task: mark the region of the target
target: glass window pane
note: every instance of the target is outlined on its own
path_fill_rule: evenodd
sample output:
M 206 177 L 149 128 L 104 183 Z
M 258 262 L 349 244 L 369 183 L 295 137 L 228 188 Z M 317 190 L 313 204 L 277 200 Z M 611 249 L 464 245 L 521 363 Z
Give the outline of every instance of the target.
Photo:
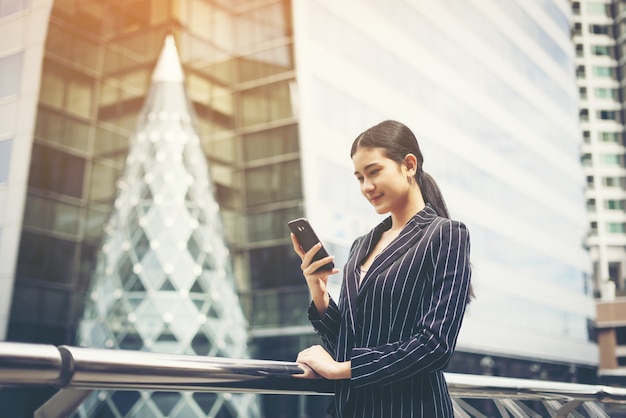
M 46 289 L 43 297 L 41 303 L 40 317 L 39 320 L 45 320 L 46 322 L 65 323 L 67 318 L 68 311 L 69 311 L 67 307 L 70 306 L 70 299 L 71 293 L 68 291 L 53 289 Z
M 271 203 L 294 199 L 298 199 L 302 197 L 300 170 L 300 166 L 299 161 L 290 161 L 283 163 L 250 169 L 245 172 L 247 202 L 249 206 L 254 205 Z
M 616 143 L 620 141 L 620 134 L 616 132 L 602 132 L 601 135 L 601 140 L 604 142 L 616 142 Z
M 4 140 L 0 142 L 0 185 L 8 182 L 9 167 L 12 147 L 12 140 Z
M 592 46 L 592 52 L 594 55 L 603 56 L 610 56 L 611 54 L 611 48 L 610 46 L 600 45 L 596 45 Z
M 210 169 L 213 170 L 213 165 L 226 162 L 229 163 L 235 163 L 237 157 L 235 148 L 236 142 L 232 137 L 222 138 L 216 138 L 211 135 L 208 139 L 203 141 L 202 144 L 203 151 L 210 160 L 215 160 L 210 162 Z
M 233 119 L 234 109 L 233 96 L 230 89 L 217 86 L 214 86 L 212 90 L 211 99 L 211 111 L 216 115 L 220 115 L 220 119 L 226 119 L 230 120 Z
M 99 56 L 98 52 L 99 50 L 98 45 L 91 41 L 82 37 L 75 36 L 73 37 L 72 48 L 73 54 L 72 59 L 74 63 L 79 64 L 91 70 L 97 71 L 99 66 Z
M 79 279 L 77 283 L 77 289 L 81 290 L 85 290 L 89 287 L 97 262 L 97 255 L 99 251 L 99 247 L 83 243 L 81 247 L 80 256 L 79 275 Z
M 87 151 L 89 147 L 89 125 L 84 122 L 64 116 L 54 111 L 40 107 L 38 111 L 35 134 L 37 138 L 83 151 Z
M 210 102 L 211 86 L 211 82 L 203 77 L 196 74 L 192 73 L 186 77 L 186 90 L 190 101 L 204 104 L 204 105 L 208 106 Z
M 239 81 L 243 82 L 252 80 L 293 70 L 293 63 L 291 45 L 289 44 L 272 49 L 264 51 L 238 59 Z
M 213 21 L 213 6 L 201 0 L 191 0 L 189 3 L 189 17 L 188 24 L 191 31 L 205 38 L 208 38 L 210 34 L 210 30 L 208 30 L 207 26 L 213 26 L 208 23 Z
M 288 208 L 282 210 L 267 212 L 257 213 L 249 215 L 247 219 L 248 235 L 248 242 L 256 242 L 277 239 L 284 239 L 288 237 L 289 231 L 286 223 L 291 220 L 302 216 L 302 208 Z
M 289 251 L 291 245 L 283 245 L 279 246 L 254 249 L 250 251 L 250 264 L 251 284 L 253 289 L 258 289 L 285 286 L 290 286 L 302 284 L 302 276 L 300 268 L 301 261 L 294 251 Z
M 79 206 L 57 201 L 34 195 L 29 194 L 26 201 L 24 217 L 24 224 L 28 226 L 75 235 L 78 233 Z
M 87 79 L 73 78 L 67 82 L 67 94 L 66 107 L 67 111 L 76 115 L 87 118 L 92 115 L 93 80 Z
M 17 269 L 17 274 L 18 280 L 22 278 L 48 281 L 58 283 L 70 283 L 72 280 L 72 271 L 74 264 L 76 245 L 70 241 L 29 232 L 23 232 L 21 238 Z
M 11 306 L 11 314 L 12 320 L 31 321 L 38 321 L 39 319 L 40 293 L 43 291 L 33 286 L 26 286 L 20 283 L 16 283 Z
M 46 43 L 46 50 L 47 52 L 73 64 L 81 66 L 89 69 L 95 71 L 99 70 L 99 49 L 97 44 L 83 36 L 66 28 L 60 26 L 54 21 L 50 23 Z M 89 12 L 96 13 L 97 5 L 91 3 L 89 6 Z M 95 24 L 92 18 L 89 24 Z M 64 7 L 64 12 L 67 13 L 67 7 Z M 78 18 L 72 22 L 75 22 L 81 18 Z M 98 27 L 98 24 L 93 25 Z
M 125 73 L 119 77 L 122 89 L 122 99 L 128 99 L 138 97 L 142 97 L 145 92 L 149 89 L 150 81 L 151 71 L 146 68 Z
M 62 76 L 52 71 L 43 71 L 42 74 L 40 90 L 40 100 L 44 103 L 58 108 L 62 108 L 64 100 L 64 80 Z
M 244 125 L 248 126 L 259 123 L 273 121 L 292 116 L 292 111 L 291 98 L 289 86 L 289 80 L 248 90 L 242 92 L 242 116 Z
M 243 140 L 243 152 L 245 161 L 250 161 L 258 159 L 293 153 L 299 151 L 299 142 L 297 128 L 296 124 L 244 135 Z
M 268 6 L 252 10 L 237 16 L 235 22 L 236 27 L 235 31 L 236 37 L 237 47 L 244 48 L 247 46 L 277 39 L 283 38 L 291 34 L 291 21 L 290 16 L 291 12 L 287 8 L 287 2 L 278 2 Z
M 67 195 L 79 198 L 82 196 L 83 180 L 85 165 L 85 160 L 76 156 L 36 143 L 33 146 L 31 165 L 29 177 L 29 185 L 39 189 Z
M 71 61 L 71 51 L 72 49 L 71 44 L 73 35 L 67 30 L 61 27 L 53 21 L 49 23 L 48 35 L 46 39 L 46 52 L 48 53 Z
M 99 125 L 96 129 L 96 136 L 94 146 L 94 155 L 108 155 L 119 154 L 124 156 L 124 159 L 127 155 L 129 144 L 129 138 L 125 135 L 115 130 L 114 127 L 106 128 Z
M 609 233 L 615 233 L 620 234 L 626 232 L 626 225 L 625 223 L 617 222 L 611 222 L 607 224 L 608 228 L 607 229 Z
M 267 106 L 266 88 L 258 88 L 249 90 L 242 92 L 242 117 L 244 125 L 247 126 L 264 122 L 269 120 L 269 106 Z
M 105 202 L 114 201 L 116 190 L 116 182 L 121 175 L 121 168 L 116 167 L 111 161 L 103 160 L 93 161 L 89 187 L 89 200 L 93 202 L 96 201 L 101 203 Z
M 99 97 L 99 106 L 102 107 L 113 105 L 118 102 L 121 95 L 120 89 L 117 82 L 109 79 L 106 79 L 102 82 Z
M 64 109 L 78 116 L 85 117 L 90 117 L 93 113 L 92 101 L 94 85 L 94 79 L 86 74 L 64 65 L 49 59 L 44 59 L 40 92 L 40 97 L 41 101 L 52 106 Z
M 42 107 L 39 107 L 36 120 L 35 135 L 38 138 L 47 140 L 53 142 L 59 142 L 59 139 L 63 137 L 64 118 L 59 114 L 51 111 Z
M 617 90 L 610 88 L 596 88 L 595 91 L 597 99 L 598 98 L 607 99 L 614 98 L 612 99 L 617 99 Z
M 104 207 L 99 205 L 89 206 L 85 222 L 85 231 L 84 229 L 85 238 L 95 240 L 93 241 L 98 241 L 102 238 L 103 232 L 103 226 L 108 220 L 109 215 L 111 207 L 108 206 Z
M 6 57 L 0 58 L 0 98 L 12 95 L 16 95 L 19 91 L 22 71 L 22 53 L 11 55 Z
M 621 163 L 621 158 L 619 155 L 611 154 L 601 154 L 600 156 L 601 162 L 605 165 L 620 165 Z
M 609 5 L 604 3 L 594 2 L 590 2 L 588 3 L 587 4 L 587 10 L 589 14 L 594 15 L 601 15 L 608 16 L 609 14 Z
M 0 17 L 4 17 L 18 12 L 30 7 L 31 4 L 31 0 L 0 0 Z
M 81 121 L 69 118 L 65 118 L 65 128 L 63 144 L 70 147 L 83 151 L 88 150 L 90 144 L 89 137 L 90 125 Z
M 613 75 L 613 69 L 612 67 L 594 66 L 593 69 L 594 75 L 598 77 L 612 77 Z

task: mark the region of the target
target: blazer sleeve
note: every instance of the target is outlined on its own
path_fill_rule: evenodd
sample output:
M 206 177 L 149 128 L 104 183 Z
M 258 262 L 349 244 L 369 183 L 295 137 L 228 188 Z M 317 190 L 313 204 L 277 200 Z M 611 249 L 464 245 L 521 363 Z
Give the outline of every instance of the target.
M 447 365 L 455 347 L 467 301 L 471 274 L 469 255 L 470 244 L 468 231 L 464 224 L 454 221 L 442 222 L 433 236 L 429 255 L 433 257 L 433 281 L 431 286 L 426 285 L 421 317 L 415 319 L 414 334 L 406 340 L 371 348 L 353 348 L 351 355 L 352 386 L 361 387 L 376 384 L 385 384 L 404 379 L 416 374 L 441 370 Z
M 317 333 L 321 336 L 324 347 L 331 353 L 335 353 L 339 334 L 341 314 L 337 305 L 331 296 L 328 308 L 324 315 L 320 315 L 314 303 L 312 301 L 308 310 L 308 316 L 311 323 Z
M 308 318 L 317 333 L 321 336 L 324 347 L 331 353 L 335 354 L 338 341 L 342 314 L 336 302 L 330 297 L 329 305 L 327 310 L 323 316 L 319 314 L 313 302 L 311 302 L 308 311 Z M 361 237 L 353 242 L 350 249 L 350 259 L 355 251 L 363 237 Z M 343 280 L 340 296 L 340 302 L 345 299 L 345 279 Z

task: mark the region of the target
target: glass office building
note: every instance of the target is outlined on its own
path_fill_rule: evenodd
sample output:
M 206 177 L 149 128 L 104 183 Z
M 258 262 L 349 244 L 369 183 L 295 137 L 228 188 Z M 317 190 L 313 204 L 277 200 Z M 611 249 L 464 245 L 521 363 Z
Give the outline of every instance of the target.
M 251 351 L 253 357 L 292 361 L 300 348 L 319 341 L 306 320 L 308 296 L 288 235 L 287 220 L 307 215 L 341 265 L 353 239 L 381 220 L 360 196 L 349 158 L 349 145 L 358 133 L 385 118 L 399 119 L 415 130 L 425 156 L 424 168 L 439 182 L 454 218 L 465 221 L 471 231 L 476 301 L 471 304 L 450 370 L 563 380 L 593 381 L 598 354 L 590 332 L 593 310 L 588 256 L 582 245 L 586 227 L 579 150 L 580 141 L 568 2 L 564 0 L 467 1 L 449 0 L 434 2 L 397 1 L 263 0 L 104 0 L 0 0 L 0 299 L 0 330 L 7 340 L 73 345 L 104 224 L 112 209 L 117 182 L 128 153 L 128 142 L 148 91 L 151 75 L 166 34 L 174 34 L 185 74 L 187 92 L 197 116 L 199 134 L 213 180 L 245 312 L 249 318 Z M 267 416 L 321 415 L 327 403 L 303 398 L 266 396 L 262 407 Z M 2 390 L 0 404 L 31 404 L 43 401 L 49 393 Z
M 294 2 L 299 95 L 303 98 L 300 117 L 306 212 L 325 240 L 345 250 L 353 239 L 377 222 L 371 210 L 359 194 L 347 156 L 352 139 L 367 126 L 386 118 L 398 118 L 413 128 L 421 142 L 425 156 L 424 168 L 440 182 L 453 216 L 468 223 L 472 238 L 472 256 L 477 299 L 470 307 L 458 346 L 471 353 L 499 353 L 518 358 L 544 359 L 592 367 L 597 363 L 597 349 L 590 334 L 594 309 L 589 259 L 583 247 L 585 232 L 582 171 L 579 162 L 580 131 L 577 120 L 577 98 L 573 66 L 573 48 L 569 37 L 568 2 L 468 2 L 451 0 L 434 4 L 368 2 L 346 14 L 342 6 L 322 1 Z M 540 376 L 552 374 L 542 369 Z

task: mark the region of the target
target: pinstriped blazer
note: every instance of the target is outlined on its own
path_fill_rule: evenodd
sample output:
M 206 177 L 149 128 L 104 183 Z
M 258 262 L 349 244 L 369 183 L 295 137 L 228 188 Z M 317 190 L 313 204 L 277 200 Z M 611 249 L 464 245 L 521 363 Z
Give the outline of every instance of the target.
M 453 352 L 467 303 L 471 273 L 469 257 L 470 244 L 468 231 L 464 224 L 437 216 L 433 208 L 428 205 L 409 221 L 396 239 L 376 257 L 359 286 L 360 266 L 385 231 L 391 227 L 391 218 L 386 219 L 369 233 L 355 241 L 343 273 L 343 282 L 338 304 L 332 300 L 325 314 L 321 317 L 312 303 L 309 309 L 309 318 L 313 326 L 321 336 L 325 347 L 337 361 L 351 360 L 352 378 L 335 381 L 335 400 L 331 412 L 332 416 L 363 418 L 424 417 L 428 418 L 453 417 L 453 410 L 443 372 Z

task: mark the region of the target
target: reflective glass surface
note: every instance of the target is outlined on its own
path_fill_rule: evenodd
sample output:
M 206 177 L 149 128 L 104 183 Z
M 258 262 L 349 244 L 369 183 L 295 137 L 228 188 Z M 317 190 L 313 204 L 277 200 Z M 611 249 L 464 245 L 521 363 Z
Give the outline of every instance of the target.
M 8 139 L 6 140 L 0 141 L 0 184 L 6 183 L 8 181 L 10 158 L 11 158 L 12 140 Z
M 36 143 L 33 147 L 31 162 L 31 171 L 29 177 L 29 186 L 42 191 L 47 191 L 79 198 L 82 196 L 83 188 L 82 182 L 86 163 L 84 159 L 70 154 L 44 145 L 40 145 Z
M 21 79 L 23 54 L 19 53 L 0 58 L 0 98 L 12 95 L 16 95 L 19 91 Z
M 5 17 L 23 10 L 31 6 L 31 0 L 0 0 L 0 17 Z
M 318 2 L 307 2 L 305 28 L 308 47 L 314 56 L 301 68 L 311 111 L 303 116 L 303 125 L 312 129 L 302 134 L 306 154 L 319 178 L 306 184 L 306 210 L 317 218 L 326 238 L 346 249 L 357 234 L 368 230 L 378 221 L 358 194 L 358 187 L 350 176 L 351 164 L 328 154 L 329 149 L 347 153 L 351 142 L 359 131 L 384 119 L 398 119 L 408 124 L 417 136 L 425 156 L 424 169 L 433 175 L 444 192 L 453 217 L 467 222 L 471 236 L 478 304 L 470 309 L 470 322 L 490 323 L 489 316 L 507 304 L 515 308 L 498 318 L 521 332 L 528 344 L 514 344 L 502 349 L 517 353 L 527 349 L 558 356 L 558 351 L 541 342 L 558 330 L 563 350 L 574 352 L 585 362 L 594 349 L 588 324 L 593 314 L 589 268 L 582 245 L 587 227 L 584 210 L 576 86 L 567 10 L 555 1 L 514 1 L 487 3 L 450 0 L 435 5 L 391 3 L 380 0 L 369 0 L 359 10 L 358 18 L 345 17 L 340 9 Z M 617 69 L 600 65 L 589 69 L 589 76 L 611 77 Z M 597 117 L 616 121 L 620 115 L 609 108 Z M 587 91 L 580 94 L 612 97 L 613 91 Z M 558 303 L 565 295 L 581 302 L 577 305 Z M 374 29 L 363 20 L 376 17 L 381 23 Z M 482 343 L 473 335 L 466 338 L 473 348 Z M 605 164 L 620 164 L 614 155 L 606 155 Z M 490 287 L 511 281 L 507 291 Z M 540 298 L 526 291 L 530 287 L 545 296 Z M 583 66 L 575 72 L 580 78 L 585 76 Z M 610 50 L 598 49 L 597 53 L 610 54 Z M 496 309 L 496 298 L 505 301 Z M 323 186 L 332 182 L 334 191 Z M 532 323 L 544 321 L 533 330 Z
M 68 303 L 71 320 L 57 324 L 66 331 L 67 340 L 61 343 L 74 343 L 73 336 L 90 276 L 94 270 L 95 250 L 100 244 L 117 193 L 116 188 L 128 156 L 129 138 L 136 127 L 141 108 L 147 97 L 151 74 L 167 33 L 174 33 L 185 75 L 185 83 L 197 122 L 199 139 L 208 161 L 215 195 L 222 209 L 223 228 L 232 251 L 234 267 L 243 286 L 249 286 L 250 265 L 249 244 L 254 241 L 256 249 L 274 248 L 278 242 L 287 243 L 286 220 L 302 215 L 297 125 L 292 113 L 290 89 L 294 66 L 292 48 L 291 10 L 287 2 L 279 1 L 247 6 L 233 15 L 233 4 L 195 0 L 169 2 L 108 0 L 104 1 L 59 1 L 53 3 L 45 48 L 41 85 L 23 230 L 24 242 L 20 250 L 16 292 L 32 283 L 63 283 L 73 294 Z M 12 77 L 0 77 L 0 92 L 14 94 L 19 81 L 21 54 L 2 58 L 2 73 Z M 9 339 L 28 332 L 30 317 L 17 310 L 12 316 Z M 60 266 L 58 248 L 68 249 L 65 266 Z M 290 265 L 285 277 L 292 277 L 299 272 L 299 267 Z M 273 283 L 270 279 L 264 286 L 279 286 L 285 281 L 281 279 Z M 285 188 L 279 182 L 282 176 L 290 178 Z M 248 216 L 249 208 L 253 206 L 255 214 Z M 40 333 L 41 341 L 45 342 L 45 333 Z M 3 0 L 2 7 L 12 2 Z

